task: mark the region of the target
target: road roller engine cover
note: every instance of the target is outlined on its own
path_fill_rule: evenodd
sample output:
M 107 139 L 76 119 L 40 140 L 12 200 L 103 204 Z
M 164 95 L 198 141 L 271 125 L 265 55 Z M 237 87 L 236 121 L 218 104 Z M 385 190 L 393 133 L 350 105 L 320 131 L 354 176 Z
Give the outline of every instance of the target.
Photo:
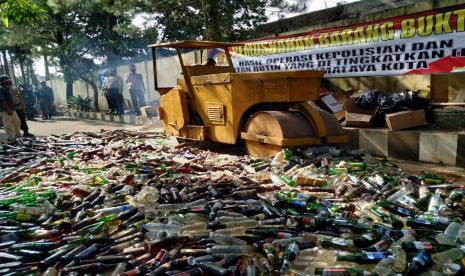
M 242 140 L 248 153 L 258 157 L 268 157 L 285 148 L 347 143 L 347 137 L 344 133 L 339 122 L 333 115 L 318 108 L 311 102 L 319 99 L 320 82 L 325 73 L 318 71 L 292 71 L 235 73 L 228 47 L 242 46 L 242 43 L 228 43 L 204 41 L 181 41 L 151 45 L 153 57 L 155 88 L 161 95 L 159 115 L 166 133 L 181 140 L 198 141 L 211 141 L 229 144 L 236 144 Z M 175 48 L 182 68 L 182 76 L 178 78 L 176 87 L 159 87 L 157 77 L 156 48 Z M 219 64 L 185 65 L 182 54 L 184 49 L 219 49 L 224 53 L 225 65 Z

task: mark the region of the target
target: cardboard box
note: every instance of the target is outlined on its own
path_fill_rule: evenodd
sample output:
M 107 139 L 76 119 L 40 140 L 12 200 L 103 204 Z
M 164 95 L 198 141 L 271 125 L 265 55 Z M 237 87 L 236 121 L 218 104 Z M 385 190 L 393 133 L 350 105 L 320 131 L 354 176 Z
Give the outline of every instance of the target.
M 346 120 L 345 122 L 346 126 L 371 126 L 373 122 L 376 113 L 379 107 L 374 107 L 370 109 L 365 109 L 358 107 L 355 103 L 355 99 L 350 97 L 344 104 L 345 114 Z
M 347 99 L 347 97 L 341 92 L 337 92 L 329 94 L 328 94 L 320 98 L 322 104 L 318 105 L 321 107 L 325 110 L 330 111 L 334 114 L 339 121 L 340 121 L 345 118 L 345 113 L 343 104 L 344 104 Z
M 385 119 L 386 119 L 386 123 L 390 130 L 399 130 L 411 128 L 426 125 L 427 123 L 425 116 L 425 111 L 422 109 L 418 110 L 412 111 L 404 111 L 388 114 L 386 114 Z
M 337 102 L 336 98 L 331 94 L 328 94 L 328 95 L 321 97 L 321 99 L 326 106 L 330 109 L 332 113 L 336 113 L 342 111 L 343 111 L 343 105 Z

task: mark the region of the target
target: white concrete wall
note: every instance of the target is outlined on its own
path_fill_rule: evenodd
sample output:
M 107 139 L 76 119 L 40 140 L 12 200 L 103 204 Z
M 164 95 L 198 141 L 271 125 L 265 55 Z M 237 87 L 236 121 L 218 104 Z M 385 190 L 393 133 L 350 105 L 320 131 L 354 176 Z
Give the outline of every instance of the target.
M 177 56 L 168 57 L 157 59 L 157 72 L 159 87 L 174 87 L 178 78 L 182 71 Z M 152 60 L 147 60 L 135 64 L 138 73 L 142 74 L 147 93 L 145 96 L 146 101 L 151 101 L 159 98 L 159 95 L 154 88 L 153 67 Z M 48 85 L 54 90 L 55 100 L 55 104 L 57 107 L 62 106 L 65 108 L 67 107 L 66 96 L 66 85 L 63 79 L 55 79 L 48 81 Z M 73 87 L 73 95 L 76 96 L 89 97 L 93 98 L 93 92 L 92 87 L 79 80 L 74 82 Z M 99 94 L 98 103 L 101 111 L 109 109 L 107 103 L 102 91 L 99 88 Z M 191 65 L 195 64 L 195 56 L 194 52 L 183 54 L 183 59 L 186 65 Z M 118 75 L 122 77 L 124 81 L 127 73 L 129 72 L 129 66 L 127 65 L 117 67 Z M 130 95 L 125 84 L 123 94 L 126 103 L 130 103 Z

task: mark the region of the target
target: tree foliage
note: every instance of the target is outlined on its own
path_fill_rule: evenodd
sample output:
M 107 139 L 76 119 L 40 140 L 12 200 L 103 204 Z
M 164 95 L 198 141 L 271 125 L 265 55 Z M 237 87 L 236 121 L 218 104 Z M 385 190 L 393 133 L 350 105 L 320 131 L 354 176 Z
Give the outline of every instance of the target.
M 9 27 L 10 23 L 25 25 L 31 25 L 44 18 L 44 10 L 39 7 L 34 1 L 30 0 L 0 0 L 0 16 L 5 27 Z
M 161 40 L 202 39 L 210 39 L 226 41 L 232 41 L 245 39 L 253 36 L 253 29 L 258 25 L 267 21 L 266 11 L 267 7 L 281 4 L 286 1 L 280 0 L 197 0 L 186 1 L 168 0 L 162 1 L 152 0 L 148 2 L 152 12 L 156 14 L 155 19 L 160 26 Z

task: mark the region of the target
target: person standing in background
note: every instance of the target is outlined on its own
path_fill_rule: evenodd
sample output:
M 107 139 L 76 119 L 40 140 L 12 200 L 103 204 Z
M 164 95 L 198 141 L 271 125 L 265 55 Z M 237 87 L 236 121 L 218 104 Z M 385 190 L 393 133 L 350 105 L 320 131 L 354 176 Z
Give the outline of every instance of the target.
M 113 105 L 113 102 L 111 97 L 109 89 L 110 75 L 109 71 L 105 71 L 104 73 L 105 79 L 104 77 L 103 83 L 101 88 L 103 91 L 108 104 L 109 110 L 107 113 L 107 114 L 111 114 L 117 111 Z
M 124 98 L 123 94 L 124 84 L 123 78 L 118 75 L 115 72 L 116 79 L 117 77 L 118 87 L 118 103 L 119 115 L 124 115 L 125 108 L 124 105 Z M 116 72 L 116 69 L 115 70 Z
M 9 91 L 12 86 L 12 83 L 10 77 L 6 75 L 2 75 L 0 78 L 0 111 L 2 118 L 5 131 L 9 140 L 14 140 L 21 136 L 20 129 L 20 120 L 16 112 L 14 112 L 13 105 L 13 100 Z
M 127 74 L 126 79 L 126 83 L 128 86 L 128 90 L 131 97 L 134 112 L 136 115 L 140 115 L 140 106 L 145 106 L 145 100 L 144 96 L 145 92 L 145 86 L 144 84 L 142 75 L 136 72 L 136 66 L 133 64 L 129 66 L 130 71 L 131 72 Z
M 21 92 L 18 88 L 11 86 L 9 90 L 10 94 L 12 98 L 13 106 L 13 108 L 16 112 L 20 120 L 20 128 L 23 132 L 23 136 L 26 137 L 33 137 L 34 135 L 30 133 L 29 134 L 29 129 L 26 120 L 26 104 L 24 99 L 22 96 Z
M 110 70 L 110 71 L 108 83 L 108 88 L 113 108 L 113 114 L 116 115 L 123 115 L 124 113 L 124 102 L 122 92 L 123 94 L 123 81 L 121 77 L 117 75 L 117 72 L 115 68 L 114 68 Z
M 37 99 L 39 102 L 42 113 L 42 118 L 43 120 L 52 119 L 51 115 L 52 109 L 52 105 L 54 101 L 53 89 L 47 86 L 45 81 L 41 81 L 40 83 L 41 87 L 38 89 L 37 94 Z
M 26 112 L 26 116 L 28 120 L 34 120 L 35 114 L 35 96 L 33 90 L 26 84 L 24 85 L 19 85 L 19 87 L 22 97 L 24 100 L 26 108 L 25 110 Z

